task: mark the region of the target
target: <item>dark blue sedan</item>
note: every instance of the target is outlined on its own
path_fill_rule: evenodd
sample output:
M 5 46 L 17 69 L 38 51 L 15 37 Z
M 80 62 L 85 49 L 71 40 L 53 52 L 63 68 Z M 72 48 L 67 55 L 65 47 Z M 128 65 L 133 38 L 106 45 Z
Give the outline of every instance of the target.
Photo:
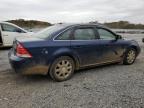
M 68 79 L 71 78 L 75 70 L 78 70 L 82 68 L 100 65 L 106 64 L 113 63 L 121 62 L 126 65 L 130 65 L 133 64 L 136 58 L 139 54 L 140 52 L 140 48 L 137 42 L 133 40 L 124 40 L 121 36 L 116 34 L 106 27 L 102 25 L 96 24 L 59 24 L 52 26 L 45 29 L 33 35 L 26 38 L 19 38 L 15 39 L 13 46 L 13 47 L 9 53 L 9 60 L 12 67 L 15 71 L 15 72 L 23 74 L 41 74 L 45 75 L 49 74 L 54 81 L 63 81 Z

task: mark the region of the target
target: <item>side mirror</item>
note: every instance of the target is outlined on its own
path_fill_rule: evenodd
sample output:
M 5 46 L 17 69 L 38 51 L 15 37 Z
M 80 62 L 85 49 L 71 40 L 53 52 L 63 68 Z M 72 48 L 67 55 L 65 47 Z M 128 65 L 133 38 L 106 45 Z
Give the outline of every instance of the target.
M 16 29 L 16 32 L 21 33 L 22 31 L 20 29 Z
M 116 38 L 116 40 L 121 39 L 122 39 L 122 36 L 121 35 L 117 35 Z

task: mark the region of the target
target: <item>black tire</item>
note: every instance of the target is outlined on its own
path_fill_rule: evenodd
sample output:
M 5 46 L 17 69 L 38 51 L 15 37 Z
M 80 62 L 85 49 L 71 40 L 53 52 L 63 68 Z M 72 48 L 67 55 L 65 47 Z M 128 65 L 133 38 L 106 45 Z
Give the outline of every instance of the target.
M 74 72 L 75 68 L 74 62 L 73 59 L 67 56 L 62 56 L 60 57 L 55 60 L 54 61 L 51 66 L 49 73 L 49 74 L 53 80 L 58 81 L 58 82 L 67 80 L 71 78 Z
M 137 54 L 136 50 L 134 48 L 131 48 L 127 49 L 127 50 L 124 56 L 123 63 L 125 65 L 130 65 L 134 63 L 136 58 Z M 132 54 L 129 53 L 134 53 Z M 130 56 L 131 54 L 131 58 Z M 131 59 L 131 60 L 130 61 L 130 59 Z
M 143 37 L 142 42 L 144 42 L 144 38 Z

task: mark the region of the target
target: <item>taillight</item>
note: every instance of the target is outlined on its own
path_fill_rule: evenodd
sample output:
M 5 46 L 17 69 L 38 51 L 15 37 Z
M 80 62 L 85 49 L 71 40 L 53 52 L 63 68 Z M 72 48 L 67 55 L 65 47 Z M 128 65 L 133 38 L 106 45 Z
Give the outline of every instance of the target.
M 24 49 L 24 46 L 22 44 L 18 43 L 17 42 L 16 51 L 16 55 L 20 57 L 31 58 L 32 56 L 28 51 L 25 47 Z

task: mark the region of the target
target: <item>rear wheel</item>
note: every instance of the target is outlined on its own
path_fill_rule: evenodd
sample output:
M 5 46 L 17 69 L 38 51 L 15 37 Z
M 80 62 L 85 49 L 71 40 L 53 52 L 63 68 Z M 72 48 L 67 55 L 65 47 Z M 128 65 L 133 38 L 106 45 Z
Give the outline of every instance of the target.
M 133 48 L 129 48 L 126 52 L 124 57 L 123 64 L 128 65 L 130 65 L 134 63 L 136 58 L 137 53 L 135 49 Z
M 50 72 L 49 73 L 52 79 L 56 81 L 63 81 L 67 80 L 71 78 L 74 72 L 74 67 L 75 67 L 73 59 L 69 58 L 71 57 L 66 56 L 62 56 L 62 57 L 57 58 L 53 63 L 50 69 Z

